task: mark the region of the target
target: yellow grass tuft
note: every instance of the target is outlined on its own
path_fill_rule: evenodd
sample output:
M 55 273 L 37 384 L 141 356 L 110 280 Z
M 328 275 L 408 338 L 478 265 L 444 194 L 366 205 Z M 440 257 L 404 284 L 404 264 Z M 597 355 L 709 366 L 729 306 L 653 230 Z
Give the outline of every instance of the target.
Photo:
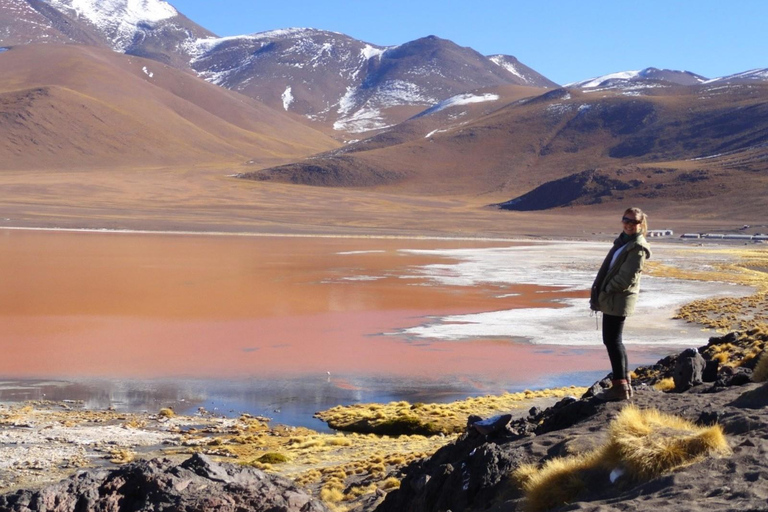
M 432 404 L 416 403 L 412 405 L 402 401 L 385 404 L 358 404 L 347 406 L 338 406 L 316 413 L 316 417 L 326 422 L 334 429 L 391 435 L 412 434 L 428 435 L 461 433 L 465 430 L 467 415 L 474 414 L 485 417 L 516 409 L 529 408 L 532 400 L 544 398 L 559 398 L 570 395 L 579 396 L 586 392 L 586 388 L 570 386 L 559 388 L 533 391 L 528 390 L 518 393 L 506 393 L 495 396 L 472 397 L 446 404 Z
M 281 453 L 275 452 L 268 452 L 259 457 L 257 461 L 263 464 L 271 464 L 269 465 L 284 463 L 289 461 L 289 458 L 285 455 Z
M 329 504 L 337 503 L 341 501 L 344 497 L 343 492 L 339 488 L 335 487 L 324 487 L 320 492 L 320 496 L 321 500 Z
M 386 490 L 398 489 L 400 487 L 401 483 L 399 479 L 395 477 L 389 477 L 382 482 L 380 486 L 381 489 Z
M 768 381 L 768 351 L 763 351 L 763 352 L 754 370 L 752 378 L 755 382 L 763 382 Z
M 171 418 L 175 416 L 176 415 L 174 411 L 170 408 L 161 408 L 158 413 L 159 418 L 160 417 L 167 418 Z
M 112 448 L 109 452 L 106 458 L 110 460 L 110 462 L 117 464 L 124 464 L 132 462 L 135 460 L 136 454 L 133 450 L 126 448 Z
M 646 480 L 680 467 L 694 463 L 711 454 L 726 454 L 730 452 L 725 436 L 720 426 L 700 427 L 685 419 L 652 410 L 642 410 L 632 405 L 624 408 L 610 426 L 610 441 L 607 447 L 609 458 L 613 458 L 627 469 L 632 477 L 637 480 Z
M 519 468 L 512 475 L 513 479 L 521 483 L 521 487 L 525 491 L 527 509 L 533 512 L 545 510 L 570 502 L 583 491 L 587 488 L 586 476 L 600 466 L 602 455 L 601 449 L 589 453 L 562 458 L 558 458 L 547 461 L 540 469 L 533 465 L 526 465 Z
M 653 385 L 654 389 L 659 391 L 666 392 L 673 390 L 675 388 L 674 379 L 670 377 L 662 379 Z
M 709 455 L 726 454 L 731 452 L 720 426 L 700 427 L 684 419 L 654 410 L 640 410 L 632 405 L 624 408 L 610 426 L 608 442 L 600 448 L 586 453 L 548 461 L 540 468 L 534 465 L 522 465 L 510 475 L 525 492 L 528 511 L 536 512 L 563 505 L 577 499 L 579 494 L 595 485 L 603 485 L 609 482 L 608 473 L 617 467 L 625 470 L 629 478 L 636 481 L 647 480 L 700 460 Z

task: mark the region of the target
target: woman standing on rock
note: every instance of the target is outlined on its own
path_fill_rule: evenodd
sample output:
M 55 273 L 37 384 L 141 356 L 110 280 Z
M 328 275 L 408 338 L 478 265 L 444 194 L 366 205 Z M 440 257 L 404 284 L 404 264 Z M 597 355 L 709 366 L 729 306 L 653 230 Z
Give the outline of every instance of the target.
M 623 343 L 622 336 L 625 318 L 633 314 L 639 291 L 640 278 L 645 260 L 651 256 L 650 247 L 644 236 L 647 231 L 647 215 L 638 208 L 629 208 L 624 213 L 622 219 L 623 231 L 614 242 L 603 263 L 591 288 L 590 309 L 603 313 L 603 341 L 607 349 L 612 368 L 612 387 L 599 394 L 599 398 L 610 401 L 628 400 L 633 393 L 628 376 L 628 367 L 626 351 Z

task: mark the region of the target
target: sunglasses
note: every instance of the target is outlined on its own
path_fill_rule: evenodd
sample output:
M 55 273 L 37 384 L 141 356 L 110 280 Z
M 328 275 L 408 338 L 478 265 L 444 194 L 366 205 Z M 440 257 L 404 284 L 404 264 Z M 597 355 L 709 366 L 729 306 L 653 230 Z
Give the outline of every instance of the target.
M 622 223 L 629 224 L 637 225 L 641 224 L 642 221 L 641 220 L 637 220 L 625 217 L 621 217 L 623 218 L 621 219 Z

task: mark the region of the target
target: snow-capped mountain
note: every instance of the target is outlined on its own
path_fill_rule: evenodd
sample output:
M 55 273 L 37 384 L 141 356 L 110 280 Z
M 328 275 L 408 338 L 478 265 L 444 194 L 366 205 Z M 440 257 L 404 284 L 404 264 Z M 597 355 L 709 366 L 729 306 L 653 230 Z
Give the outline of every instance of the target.
M 510 56 L 498 55 L 492 59 L 443 39 L 431 36 L 392 47 L 384 47 L 357 40 L 343 34 L 311 29 L 284 29 L 249 35 L 220 38 L 190 21 L 165 0 L 0 0 L 0 46 L 45 42 L 86 44 L 107 47 L 118 52 L 150 58 L 181 68 L 191 68 L 206 80 L 262 101 L 273 107 L 303 116 L 309 121 L 342 133 L 357 133 L 380 129 L 396 124 L 452 96 L 481 88 L 512 84 L 536 87 L 551 87 L 556 85 Z
M 768 81 L 768 68 L 764 68 L 760 69 L 755 69 L 744 72 L 726 76 L 712 79 L 705 82 L 706 84 L 719 83 L 733 83 L 761 81 Z
M 286 29 L 244 36 L 190 41 L 185 50 L 193 56 L 191 65 L 203 78 L 258 99 L 277 108 L 281 108 L 333 126 L 335 130 L 356 133 L 379 129 L 398 123 L 422 110 L 456 94 L 483 87 L 507 84 L 539 86 L 550 81 L 521 65 L 522 73 L 514 73 L 471 49 L 459 47 L 450 41 L 431 36 L 393 47 L 383 47 L 357 40 L 343 34 L 311 29 Z
M 133 44 L 136 37 L 141 35 L 145 28 L 153 28 L 160 22 L 177 16 L 178 12 L 169 4 L 161 0 L 47 0 L 47 3 L 74 19 L 85 20 L 94 26 L 108 38 L 113 49 L 120 52 L 126 52 Z
M 91 27 L 80 24 L 71 20 L 64 14 L 43 1 L 15 0 L 0 0 L 0 45 L 9 46 L 43 42 L 54 43 L 76 43 L 96 45 L 103 45 L 104 41 L 98 33 Z
M 330 118 L 333 107 L 344 110 L 339 101 L 347 94 L 349 88 L 362 83 L 370 60 L 380 57 L 385 48 L 368 44 L 339 33 L 308 29 L 284 29 L 249 35 L 220 38 L 206 38 L 187 42 L 186 49 L 192 57 L 190 65 L 203 78 L 213 83 L 245 94 L 280 109 L 323 120 Z
M 661 69 L 650 67 L 639 71 L 623 71 L 568 84 L 563 87 L 569 88 L 588 89 L 610 89 L 643 86 L 683 85 L 687 86 L 700 84 L 706 81 L 706 78 L 688 71 Z
M 519 79 L 519 85 L 525 85 L 548 88 L 558 87 L 558 85 L 519 61 L 515 56 L 499 54 L 487 56 L 491 61 L 507 70 Z
M 107 47 L 119 52 L 147 57 L 181 67 L 186 67 L 189 57 L 184 54 L 183 41 L 205 37 L 213 37 L 212 33 L 187 19 L 168 3 L 161 0 L 0 0 L 0 45 L 6 46 L 43 42 L 84 44 Z

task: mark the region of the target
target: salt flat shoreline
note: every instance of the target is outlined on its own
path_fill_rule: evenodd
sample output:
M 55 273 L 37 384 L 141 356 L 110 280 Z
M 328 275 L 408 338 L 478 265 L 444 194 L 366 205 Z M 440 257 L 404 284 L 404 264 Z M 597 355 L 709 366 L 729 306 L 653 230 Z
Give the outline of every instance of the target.
M 25 227 L 21 226 L 0 226 L 0 230 L 24 231 L 61 232 L 109 234 L 172 235 L 187 236 L 217 236 L 250 237 L 304 238 L 353 239 L 411 240 L 477 241 L 488 242 L 544 242 L 549 241 L 544 237 L 540 238 L 512 237 L 482 237 L 460 236 L 412 235 L 370 235 L 356 234 L 290 233 L 244 232 L 168 230 L 159 230 L 76 228 Z

